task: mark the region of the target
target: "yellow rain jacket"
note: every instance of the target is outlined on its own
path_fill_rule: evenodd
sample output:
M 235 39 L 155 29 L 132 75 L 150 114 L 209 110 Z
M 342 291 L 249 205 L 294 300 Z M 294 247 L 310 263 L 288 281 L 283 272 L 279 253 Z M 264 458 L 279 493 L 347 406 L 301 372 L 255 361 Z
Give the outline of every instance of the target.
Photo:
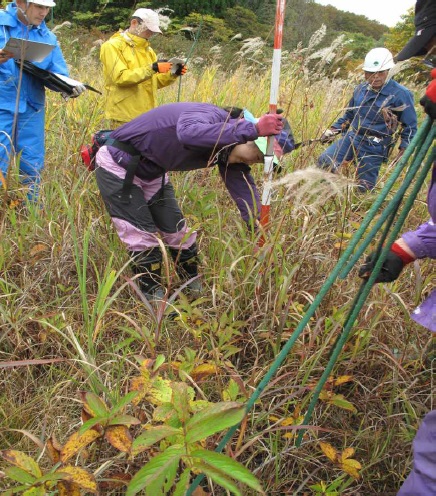
M 103 67 L 105 90 L 105 115 L 107 119 L 123 122 L 127 122 L 147 111 L 157 106 L 157 90 L 173 83 L 178 77 L 168 73 L 158 74 L 152 68 L 152 64 L 157 61 L 157 57 L 148 40 L 126 32 L 120 32 L 115 34 L 101 46 L 100 55 Z

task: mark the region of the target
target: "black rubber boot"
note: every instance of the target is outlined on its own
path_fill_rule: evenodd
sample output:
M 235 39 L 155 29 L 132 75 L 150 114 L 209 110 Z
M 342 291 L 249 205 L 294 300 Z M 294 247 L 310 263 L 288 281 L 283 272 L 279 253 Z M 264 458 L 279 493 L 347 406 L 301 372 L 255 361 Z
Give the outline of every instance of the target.
M 173 260 L 174 260 L 176 271 L 182 282 L 185 282 L 197 276 L 198 276 L 198 252 L 196 242 L 190 247 L 183 250 L 179 250 L 172 248 L 169 249 Z M 203 289 L 201 282 L 198 278 L 188 284 L 187 287 L 191 293 L 196 296 L 200 296 Z
M 142 274 L 136 279 L 140 288 L 144 295 L 149 301 L 162 300 L 165 295 L 165 291 L 162 285 L 161 271 L 162 269 L 162 253 L 158 246 L 147 251 L 139 252 L 130 252 L 132 259 L 131 266 L 134 274 Z

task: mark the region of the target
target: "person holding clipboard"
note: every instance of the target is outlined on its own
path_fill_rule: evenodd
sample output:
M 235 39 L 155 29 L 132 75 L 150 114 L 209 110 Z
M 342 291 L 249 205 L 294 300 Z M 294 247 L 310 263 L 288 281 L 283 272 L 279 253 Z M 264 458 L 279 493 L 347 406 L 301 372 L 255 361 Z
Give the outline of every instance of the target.
M 43 80 L 22 70 L 26 52 L 19 62 L 17 54 L 5 48 L 11 38 L 19 40 L 24 44 L 34 42 L 53 46 L 49 53 L 34 66 L 68 77 L 68 69 L 55 35 L 49 30 L 44 20 L 56 3 L 52 0 L 38 0 L 36 1 L 17 0 L 8 5 L 5 10 L 0 10 L 0 160 L 0 184 L 7 189 L 8 173 L 15 162 L 15 158 L 20 154 L 19 163 L 20 182 L 27 187 L 27 198 L 31 201 L 37 201 L 41 172 L 44 166 L 45 150 L 44 142 L 45 136 L 45 86 Z M 76 91 L 77 95 L 86 88 L 79 85 Z

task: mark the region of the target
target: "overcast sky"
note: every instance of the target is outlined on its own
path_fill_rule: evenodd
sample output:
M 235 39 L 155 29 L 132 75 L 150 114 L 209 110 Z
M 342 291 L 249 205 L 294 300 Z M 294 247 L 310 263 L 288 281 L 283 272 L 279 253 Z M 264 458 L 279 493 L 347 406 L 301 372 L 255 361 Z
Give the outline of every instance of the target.
M 415 6 L 415 0 L 314 0 L 318 3 L 324 5 L 331 5 L 341 10 L 346 11 L 365 16 L 370 19 L 375 20 L 390 27 L 394 26 L 400 20 L 400 16 L 406 13 L 409 8 Z

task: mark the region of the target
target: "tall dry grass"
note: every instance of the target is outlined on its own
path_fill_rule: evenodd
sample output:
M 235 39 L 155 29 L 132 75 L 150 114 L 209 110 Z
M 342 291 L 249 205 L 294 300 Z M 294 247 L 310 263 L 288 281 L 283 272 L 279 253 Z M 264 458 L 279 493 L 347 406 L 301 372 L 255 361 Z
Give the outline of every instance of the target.
M 190 373 L 199 364 L 214 364 L 216 372 L 194 383 L 199 395 L 212 401 L 247 398 L 265 374 L 336 263 L 347 242 L 364 217 L 375 196 L 355 196 L 352 167 L 336 180 L 311 168 L 322 149 L 316 143 L 288 154 L 272 200 L 272 221 L 265 248 L 255 254 L 256 238 L 247 232 L 214 169 L 172 175 L 180 203 L 191 227 L 198 230 L 205 295 L 192 303 L 183 297 L 177 301 L 178 320 L 157 322 L 131 289 L 127 255 L 111 226 L 94 179 L 82 166 L 77 149 L 97 129 L 104 127 L 103 98 L 90 92 L 65 104 L 57 94 L 47 96 L 47 160 L 41 196 L 42 208 L 4 206 L 0 230 L 0 448 L 17 448 L 43 458 L 32 437 L 45 441 L 53 432 L 61 442 L 80 425 L 79 391 L 93 391 L 113 403 L 127 392 L 129 378 L 136 373 L 135 356 L 166 356 L 168 378 L 177 377 L 178 368 Z M 337 281 L 249 416 L 243 439 L 231 443 L 233 454 L 260 478 L 268 495 L 322 494 L 321 483 L 330 488 L 324 494 L 394 494 L 410 468 L 410 444 L 421 417 L 432 407 L 431 335 L 411 321 L 408 314 L 434 284 L 431 263 L 421 262 L 408 269 L 395 284 L 375 286 L 334 369 L 334 377 L 352 376 L 341 385 L 329 384 L 330 392 L 344 395 L 348 409 L 320 400 L 302 445 L 298 449 L 290 426 L 301 423 L 314 384 L 323 371 L 334 342 L 360 284 L 356 271 Z M 358 71 L 345 80 L 329 79 L 321 65 L 311 74 L 309 57 L 316 47 L 284 55 L 279 104 L 292 125 L 297 142 L 317 137 L 341 112 L 358 77 Z M 219 56 L 207 52 L 197 64 L 194 59 L 180 89 L 177 84 L 160 92 L 160 103 L 192 100 L 247 107 L 257 115 L 268 110 L 270 74 L 266 58 L 261 64 L 247 64 L 248 54 L 227 72 Z M 74 76 L 101 89 L 101 75 L 95 52 L 83 37 L 78 40 L 65 32 L 60 36 Z M 318 442 L 328 442 L 339 451 L 351 446 L 363 467 L 357 480 L 326 459 Z M 405 226 L 413 228 L 427 218 L 424 190 Z M 104 465 L 111 453 L 77 461 L 104 475 Z M 9 186 L 11 197 L 25 196 L 14 178 Z M 62 359 L 54 364 L 13 363 L 13 361 Z M 254 173 L 261 184 L 261 165 Z M 381 176 L 382 184 L 389 170 L 387 165 Z M 123 470 L 127 462 L 116 460 Z

